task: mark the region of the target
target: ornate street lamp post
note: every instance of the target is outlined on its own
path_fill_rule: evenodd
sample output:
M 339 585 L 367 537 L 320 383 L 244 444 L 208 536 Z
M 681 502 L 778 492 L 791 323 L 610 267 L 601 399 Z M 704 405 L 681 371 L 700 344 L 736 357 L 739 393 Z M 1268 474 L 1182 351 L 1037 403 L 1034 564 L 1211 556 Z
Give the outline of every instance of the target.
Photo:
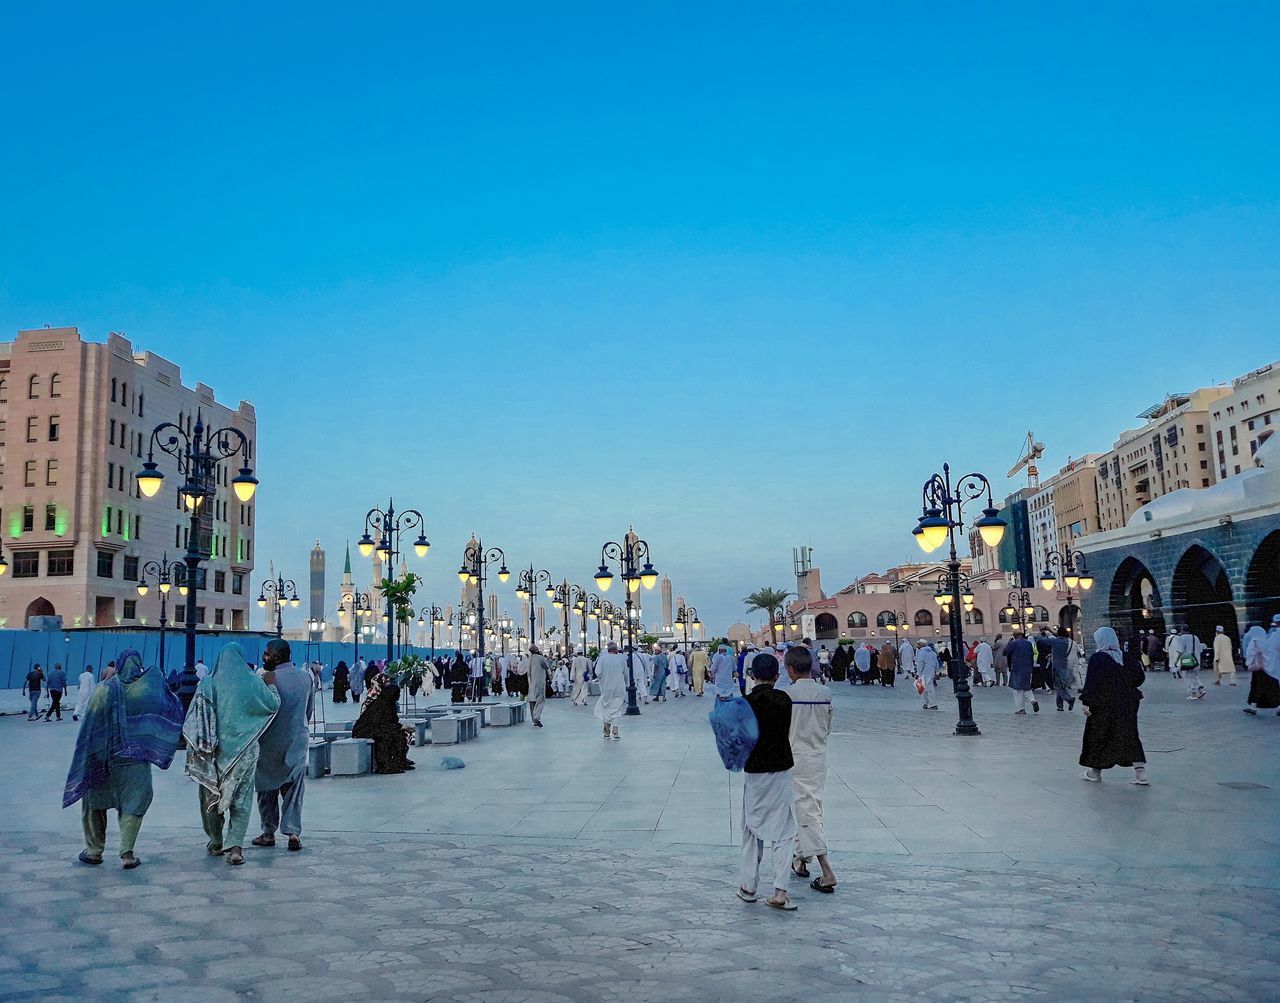
M 944 577 L 954 615 L 950 616 L 950 635 L 953 665 L 957 667 L 953 680 L 953 689 L 958 705 L 957 735 L 980 735 L 972 714 L 972 696 L 968 681 L 968 669 L 963 656 L 963 621 L 958 611 L 964 604 L 962 590 L 964 586 L 955 541 L 956 532 L 963 529 L 964 505 L 986 494 L 987 506 L 980 517 L 973 522 L 986 545 L 993 548 L 1000 544 L 1006 525 L 994 507 L 990 481 L 980 473 L 968 473 L 952 485 L 949 464 L 944 464 L 942 473 L 931 475 L 922 488 L 922 514 L 913 532 L 923 550 L 931 552 L 946 542 L 949 546 L 948 570 Z
M 901 636 L 905 638 L 908 632 L 910 624 L 906 613 L 902 611 L 890 611 L 885 625 L 886 629 L 892 634 L 896 634 L 900 632 Z
M 264 582 L 257 598 L 258 605 L 262 608 L 266 606 L 269 596 L 274 597 L 276 609 L 276 638 L 282 637 L 282 609 L 285 602 L 296 608 L 300 603 L 295 584 L 292 580 L 285 580 L 279 576 L 274 581 L 268 580 Z
M 675 614 L 675 623 L 681 626 L 686 646 L 686 656 L 691 651 L 692 637 L 692 632 L 701 628 L 702 625 L 695 607 L 682 605 Z
M 1008 594 L 1008 603 L 1004 609 L 1006 616 L 1014 627 L 1021 629 L 1026 637 L 1030 637 L 1035 610 L 1030 592 L 1025 589 L 1013 589 Z
M 444 614 L 440 607 L 435 605 L 423 606 L 419 613 L 418 624 L 422 628 L 430 619 L 430 635 L 431 657 L 435 658 L 435 635 L 436 627 L 444 623 Z
M 163 674 L 166 659 L 165 644 L 167 625 L 167 609 L 168 595 L 172 585 L 181 575 L 184 566 L 180 561 L 168 562 L 167 550 L 159 563 L 153 560 L 144 563 L 141 567 L 142 574 L 137 586 L 138 596 L 145 596 L 150 589 L 145 576 L 150 573 L 156 580 L 160 593 L 160 634 L 159 667 Z M 181 594 L 186 594 L 185 588 Z
M 529 625 L 528 638 L 531 645 L 536 637 L 536 618 L 535 597 L 540 585 L 544 587 L 548 598 L 554 598 L 555 588 L 551 583 L 551 576 L 548 570 L 536 570 L 531 563 L 530 568 L 520 571 L 516 592 L 517 597 L 528 603 L 529 617 Z
M 337 611 L 339 618 L 347 611 L 346 607 L 350 607 L 352 618 L 352 627 L 354 647 L 353 660 L 353 667 L 359 660 L 358 656 L 360 639 L 360 617 L 371 615 L 374 611 L 372 598 L 370 592 L 360 593 L 355 592 L 348 594 L 344 594 L 339 597 Z
M 609 561 L 616 561 L 620 567 L 622 582 L 625 589 L 624 616 L 627 636 L 628 698 L 627 717 L 640 715 L 634 668 L 635 609 L 632 596 L 642 585 L 647 590 L 652 589 L 659 577 L 650 560 L 650 551 L 647 542 L 636 537 L 630 529 L 621 542 L 609 541 L 602 546 L 601 563 L 593 579 L 602 592 L 607 591 L 614 577 L 609 568 Z
M 1057 576 L 1051 569 L 1057 567 L 1061 572 L 1067 596 L 1067 609 L 1075 609 L 1075 587 L 1087 591 L 1093 587 L 1094 580 L 1091 574 L 1087 571 L 1085 555 L 1080 551 L 1067 549 L 1060 551 L 1045 549 L 1045 571 L 1039 580 L 1044 591 L 1054 591 L 1057 586 Z M 1079 626 L 1074 614 L 1069 613 L 1069 631 L 1075 637 Z
M 357 545 L 362 557 L 371 557 L 375 549 L 382 555 L 387 582 L 394 582 L 396 559 L 400 556 L 401 540 L 404 533 L 416 528 L 419 532 L 412 546 L 418 558 L 424 558 L 430 549 L 430 544 L 425 536 L 423 515 L 415 509 L 409 509 L 396 513 L 393 500 L 389 499 L 388 507 L 384 510 L 374 507 L 366 514 L 365 531 Z M 386 599 L 385 618 L 387 622 L 387 660 L 389 664 L 394 658 L 394 639 L 396 631 L 396 611 L 389 593 Z M 380 536 L 376 543 L 372 535 L 375 531 Z
M 183 558 L 187 585 L 185 621 L 187 667 L 195 666 L 196 632 L 196 592 L 200 586 L 199 564 L 212 555 L 212 502 L 217 493 L 219 467 L 225 461 L 239 456 L 241 464 L 238 474 L 230 479 L 230 484 L 239 501 L 247 503 L 253 498 L 259 483 L 250 466 L 250 444 L 244 433 L 233 427 L 209 430 L 203 422 L 202 411 L 198 411 L 194 427 L 190 434 L 177 423 L 165 422 L 154 427 L 148 446 L 148 457 L 136 479 L 140 493 L 148 499 L 156 496 L 165 478 L 154 459 L 155 449 L 173 456 L 184 481 L 179 489 L 181 497 L 190 514 L 187 548 Z
M 478 541 L 473 545 L 468 547 L 458 574 L 459 580 L 476 586 L 478 590 L 477 601 L 475 605 L 478 622 L 478 655 L 483 662 L 485 654 L 485 627 L 484 588 L 488 578 L 488 566 L 495 563 L 499 565 L 497 575 L 500 582 L 505 583 L 508 579 L 510 574 L 506 566 L 504 552 L 498 547 L 485 548 L 482 542 Z
M 552 601 L 553 607 L 558 610 L 563 610 L 564 642 L 565 649 L 564 654 L 570 654 L 570 618 L 571 606 L 574 610 L 581 611 L 587 591 L 576 584 L 568 583 L 566 578 L 556 589 Z M 585 614 L 583 632 L 585 633 Z

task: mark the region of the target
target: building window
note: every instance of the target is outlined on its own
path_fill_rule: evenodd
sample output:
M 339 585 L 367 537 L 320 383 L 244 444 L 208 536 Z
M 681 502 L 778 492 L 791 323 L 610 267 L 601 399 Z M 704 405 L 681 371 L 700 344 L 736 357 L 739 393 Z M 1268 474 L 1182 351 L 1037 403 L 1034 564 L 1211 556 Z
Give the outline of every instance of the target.
M 13 568 L 12 577 L 18 579 L 36 578 L 39 574 L 39 551 L 27 551 L 14 554 L 12 564 Z
M 123 619 L 128 620 L 132 620 L 136 619 L 136 600 L 123 600 Z
M 28 399 L 39 399 L 40 381 L 38 375 L 33 375 L 29 378 L 28 389 Z
M 216 609 L 214 622 L 216 626 L 223 626 L 225 622 L 225 611 L 222 609 Z
M 0 377 L 0 403 L 7 403 L 7 379 L 3 377 Z
M 54 459 L 50 459 L 46 461 L 46 486 L 56 486 L 58 483 L 58 460 Z
M 114 553 L 107 551 L 99 550 L 97 553 L 97 577 L 109 579 L 114 577 Z
M 38 418 L 33 416 L 27 418 L 26 435 L 26 441 L 29 443 L 35 443 L 38 441 L 37 434 Z
M 1209 481 L 1207 478 L 1203 479 L 1202 480 L 1202 487 L 1205 488 L 1209 487 Z
M 865 628 L 868 622 L 865 614 L 856 611 L 849 614 L 847 618 L 847 627 L 852 628 Z
M 185 602 L 180 602 L 174 605 L 174 619 L 175 623 L 185 623 L 186 617 L 186 609 Z
M 141 536 L 140 527 L 140 514 L 135 514 L 134 519 L 134 523 L 133 538 L 135 541 L 139 541 Z
M 915 626 L 931 626 L 933 623 L 933 617 L 931 612 L 926 609 L 920 609 L 915 615 L 914 620 Z
M 116 378 L 112 378 L 111 383 L 111 402 L 117 402 L 118 382 Z
M 51 374 L 49 396 L 52 398 L 59 398 L 61 395 L 60 390 L 61 378 L 59 373 Z
M 206 610 L 204 606 L 197 606 L 195 612 L 195 619 L 197 623 L 204 623 Z
M 115 488 L 115 466 L 113 462 L 108 462 L 108 488 Z
M 56 530 L 57 516 L 57 509 L 55 504 L 47 504 L 45 507 L 45 525 L 44 527 L 46 532 L 53 532 Z
M 233 573 L 232 578 L 232 588 L 231 590 L 233 595 L 243 595 L 243 584 L 244 576 L 240 573 Z
M 116 445 L 116 421 L 113 419 L 109 419 L 109 445 Z
M 47 577 L 70 577 L 74 575 L 74 550 L 70 549 L 49 550 L 47 560 Z
M 116 512 L 116 535 L 123 535 L 123 516 L 124 514 L 122 509 L 118 509 Z
M 60 421 L 59 416 L 55 415 L 49 418 L 48 431 L 48 442 L 59 442 L 60 434 Z
M 121 403 L 127 407 L 129 402 L 128 397 L 127 382 L 121 382 Z
M 223 593 L 226 591 L 226 571 L 215 571 L 214 580 L 214 592 Z
M 24 466 L 24 487 L 35 487 L 36 465 L 36 460 L 27 460 Z
M 22 532 L 29 533 L 34 530 L 34 506 L 28 505 L 23 507 L 22 514 Z
M 136 556 L 130 556 L 126 555 L 123 559 L 122 575 L 124 580 L 134 582 L 138 581 L 139 575 L 139 558 Z
M 144 393 L 140 392 L 137 399 L 137 413 L 139 417 L 144 417 Z

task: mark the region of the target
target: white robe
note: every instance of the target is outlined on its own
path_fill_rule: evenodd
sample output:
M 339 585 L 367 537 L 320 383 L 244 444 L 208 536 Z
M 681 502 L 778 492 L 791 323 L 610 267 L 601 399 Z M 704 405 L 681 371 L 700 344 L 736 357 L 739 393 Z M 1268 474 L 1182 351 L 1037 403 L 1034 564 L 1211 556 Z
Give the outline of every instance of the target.
M 976 651 L 976 663 L 977 669 L 984 679 L 993 678 L 994 674 L 993 668 L 994 662 L 993 650 L 988 642 L 983 641 L 978 644 Z
M 620 653 L 606 653 L 599 657 L 595 666 L 595 672 L 599 680 L 601 692 L 594 713 L 600 721 L 611 725 L 624 714 L 626 708 L 628 672 L 627 656 Z M 638 664 L 635 671 L 640 672 Z
M 76 705 L 73 712 L 76 717 L 83 717 L 95 687 L 95 680 L 92 672 L 86 670 L 79 676 Z
M 904 640 L 899 647 L 899 665 L 906 674 L 913 675 L 916 673 L 916 653 L 915 649 L 909 641 Z
M 822 806 L 827 770 L 826 760 L 827 744 L 833 721 L 832 693 L 826 686 L 810 678 L 800 678 L 787 690 L 792 702 L 790 740 L 794 763 L 792 775 L 795 798 L 798 854 L 807 859 L 827 853 L 822 820 Z

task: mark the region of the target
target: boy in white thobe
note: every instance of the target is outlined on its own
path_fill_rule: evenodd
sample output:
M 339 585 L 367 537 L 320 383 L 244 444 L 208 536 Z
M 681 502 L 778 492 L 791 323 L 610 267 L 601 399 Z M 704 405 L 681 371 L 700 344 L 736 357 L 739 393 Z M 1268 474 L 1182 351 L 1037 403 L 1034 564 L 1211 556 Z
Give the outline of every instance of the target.
M 815 856 L 822 873 L 810 885 L 815 890 L 829 894 L 838 882 L 830 866 L 823 828 L 822 807 L 826 776 L 826 751 L 833 720 L 832 692 L 812 677 L 812 655 L 806 648 L 791 648 L 785 656 L 785 669 L 793 683 L 787 691 L 792 705 L 789 737 L 794 761 L 792 773 L 797 827 L 797 849 L 791 868 L 800 877 L 809 877 L 807 862 Z

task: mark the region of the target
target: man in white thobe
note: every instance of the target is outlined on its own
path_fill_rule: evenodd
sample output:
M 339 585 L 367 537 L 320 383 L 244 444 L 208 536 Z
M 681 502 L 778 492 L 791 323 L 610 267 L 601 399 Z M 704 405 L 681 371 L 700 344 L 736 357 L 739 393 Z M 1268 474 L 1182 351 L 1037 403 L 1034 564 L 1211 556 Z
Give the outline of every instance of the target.
M 1188 694 L 1187 699 L 1193 701 L 1203 699 L 1207 691 L 1200 681 L 1200 655 L 1205 646 L 1191 631 L 1187 626 L 1178 631 L 1169 649 L 1171 665 L 1177 665 L 1180 675 L 1188 678 L 1187 690 Z
M 899 665 L 904 674 L 910 677 L 916 676 L 916 650 L 909 639 L 904 638 L 899 645 Z
M 669 673 L 667 683 L 667 691 L 677 697 L 682 696 L 687 688 L 689 670 L 683 653 L 676 649 L 670 654 L 668 667 Z
M 977 671 L 980 677 L 980 685 L 991 686 L 994 682 L 994 652 L 990 645 L 984 637 L 978 643 L 975 653 L 975 662 Z
M 589 692 L 589 681 L 591 673 L 591 664 L 590 659 L 586 657 L 583 646 L 578 646 L 571 664 L 572 686 L 572 703 L 576 706 L 586 706 Z
M 79 678 L 77 690 L 77 699 L 73 713 L 73 721 L 77 721 L 86 711 L 95 686 L 94 674 L 92 666 L 87 665 Z
M 1216 626 L 1213 646 L 1215 681 L 1215 686 L 1220 686 L 1224 678 L 1232 686 L 1236 686 L 1236 669 L 1233 646 L 1231 640 L 1226 634 L 1222 626 Z
M 939 660 L 932 643 L 924 642 L 916 653 L 916 669 L 918 678 L 924 687 L 922 695 L 924 710 L 935 710 L 939 709 L 936 703 L 935 680 L 939 667 Z
M 594 670 L 600 684 L 600 694 L 595 710 L 596 717 L 603 723 L 603 739 L 620 741 L 618 721 L 625 713 L 627 698 L 628 668 L 627 656 L 619 653 L 617 643 L 610 641 L 607 647 L 607 652 L 598 658 Z
M 1169 633 L 1164 642 L 1164 646 L 1167 670 L 1176 678 L 1181 678 L 1181 671 L 1177 664 L 1177 657 L 1174 651 L 1174 647 L 1177 642 L 1178 634 L 1178 627 L 1172 626 Z
M 833 720 L 832 692 L 812 676 L 812 659 L 808 648 L 792 648 L 785 657 L 785 669 L 793 683 L 787 691 L 792 707 L 789 737 L 794 761 L 792 773 L 795 796 L 795 812 L 798 829 L 795 859 L 792 864 L 793 872 L 802 877 L 809 877 L 808 862 L 815 857 L 822 873 L 810 884 L 814 890 L 829 893 L 838 882 L 830 866 L 823 828 L 822 805 L 827 771 L 826 751 Z

